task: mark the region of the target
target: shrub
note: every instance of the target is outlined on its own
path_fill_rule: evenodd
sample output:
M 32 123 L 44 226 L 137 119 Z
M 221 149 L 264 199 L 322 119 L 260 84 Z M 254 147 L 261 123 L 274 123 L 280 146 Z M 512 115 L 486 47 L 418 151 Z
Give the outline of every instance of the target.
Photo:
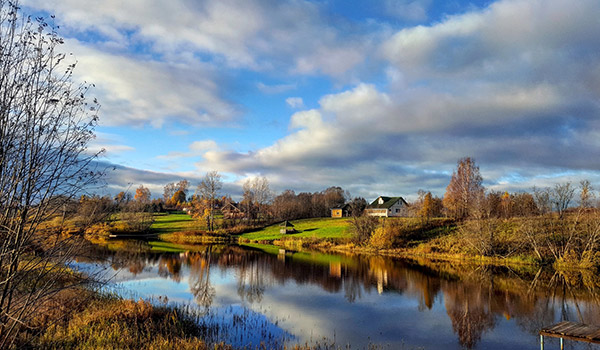
M 388 249 L 393 247 L 394 239 L 397 233 L 392 225 L 384 225 L 386 226 L 381 226 L 376 229 L 375 230 L 369 241 L 369 245 L 374 248 L 379 249 Z
M 354 231 L 355 238 L 358 243 L 362 244 L 368 241 L 373 233 L 379 222 L 377 218 L 369 216 L 365 216 L 361 217 L 353 217 L 351 221 Z

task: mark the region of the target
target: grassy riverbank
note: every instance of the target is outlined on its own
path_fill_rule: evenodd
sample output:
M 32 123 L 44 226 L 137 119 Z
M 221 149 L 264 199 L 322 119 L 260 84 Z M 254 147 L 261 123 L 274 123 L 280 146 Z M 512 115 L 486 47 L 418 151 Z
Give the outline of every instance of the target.
M 419 257 L 458 262 L 464 261 L 496 265 L 552 265 L 557 269 L 597 269 L 600 265 L 600 215 L 595 211 L 575 211 L 562 216 L 552 214 L 533 217 L 516 217 L 505 219 L 492 218 L 462 221 L 458 222 L 448 219 L 439 218 L 426 221 L 415 218 L 381 218 L 373 227 L 373 231 L 362 241 L 356 238 L 352 219 L 338 219 L 324 218 L 292 221 L 297 231 L 293 234 L 280 234 L 276 224 L 261 230 L 241 235 L 240 242 L 266 243 L 290 249 L 300 249 L 305 248 L 402 257 Z
M 360 240 L 356 232 L 357 220 L 365 220 L 369 218 L 316 218 L 291 221 L 295 232 L 287 234 L 280 233 L 280 227 L 278 223 L 263 228 L 241 227 L 236 230 L 223 230 L 210 233 L 196 228 L 197 222 L 186 214 L 155 215 L 150 231 L 163 241 L 179 244 L 254 243 L 268 244 L 294 250 L 309 249 L 328 250 L 367 254 L 376 254 L 401 257 L 422 257 L 450 261 L 466 261 L 498 265 L 552 265 L 561 269 L 594 269 L 600 266 L 600 221 L 599 214 L 594 211 L 576 211 L 560 217 L 552 214 L 532 217 L 516 217 L 505 219 L 494 218 L 460 221 L 443 218 L 424 220 L 417 218 L 387 218 L 373 219 L 369 233 Z M 170 249 L 156 246 L 157 249 Z
M 77 294 L 85 296 L 89 299 L 64 320 L 60 320 L 48 327 L 39 336 L 29 339 L 34 348 L 53 349 L 160 349 L 233 349 L 223 344 L 210 347 L 199 337 L 201 330 L 193 319 L 177 308 L 156 306 L 146 301 L 135 301 L 99 294 L 85 290 L 80 290 Z

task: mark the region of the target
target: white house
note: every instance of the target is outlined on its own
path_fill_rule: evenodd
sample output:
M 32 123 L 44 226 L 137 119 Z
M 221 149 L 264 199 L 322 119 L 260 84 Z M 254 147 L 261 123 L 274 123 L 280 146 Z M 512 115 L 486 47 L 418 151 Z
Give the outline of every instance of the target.
M 401 197 L 392 197 L 380 196 L 374 201 L 366 207 L 365 211 L 366 215 L 371 216 L 387 217 L 391 217 L 406 216 L 406 208 L 408 207 L 408 203 Z

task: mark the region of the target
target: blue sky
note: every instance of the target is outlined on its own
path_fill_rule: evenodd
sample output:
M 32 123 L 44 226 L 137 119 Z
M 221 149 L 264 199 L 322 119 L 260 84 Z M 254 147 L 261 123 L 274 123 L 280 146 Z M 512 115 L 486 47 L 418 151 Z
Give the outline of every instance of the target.
M 228 181 L 224 192 L 237 196 L 244 181 L 254 176 L 267 176 L 274 190 L 316 191 L 339 185 L 355 196 L 401 195 L 412 199 L 420 188 L 442 195 L 459 157 L 474 156 L 489 189 L 514 191 L 584 179 L 600 183 L 600 28 L 598 0 L 527 0 L 471 1 L 400 0 L 365 1 L 183 0 L 164 1 L 154 0 L 25 0 L 20 2 L 27 13 L 53 15 L 66 42 L 63 48 L 77 58 L 76 79 L 95 83 L 94 93 L 102 105 L 97 137 L 90 149 L 106 149 L 102 162 L 117 166 L 107 177 L 106 194 L 144 183 L 159 198 L 166 183 L 187 177 L 194 186 L 207 171 L 218 170 Z

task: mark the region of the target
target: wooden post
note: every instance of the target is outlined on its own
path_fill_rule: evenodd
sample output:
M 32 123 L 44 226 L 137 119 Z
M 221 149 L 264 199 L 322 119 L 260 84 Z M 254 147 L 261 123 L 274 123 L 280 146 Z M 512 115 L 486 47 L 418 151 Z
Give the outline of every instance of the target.
M 564 350 L 564 343 L 563 338 L 560 338 L 560 349 L 563 350 Z
M 540 335 L 540 344 L 541 348 L 539 349 L 544 350 L 544 340 L 543 335 Z

